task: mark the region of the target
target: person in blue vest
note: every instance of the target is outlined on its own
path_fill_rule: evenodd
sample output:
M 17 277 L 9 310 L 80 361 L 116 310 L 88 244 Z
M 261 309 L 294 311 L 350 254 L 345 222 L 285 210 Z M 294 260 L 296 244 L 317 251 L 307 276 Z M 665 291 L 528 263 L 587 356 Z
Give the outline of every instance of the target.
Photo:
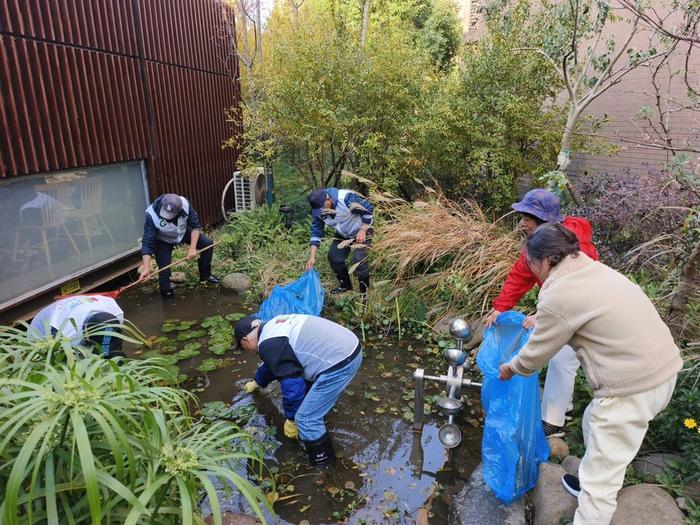
M 172 253 L 175 246 L 183 242 L 189 244 L 187 258 L 195 257 L 197 251 L 212 245 L 213 241 L 201 233 L 201 227 L 197 213 L 186 198 L 173 194 L 165 194 L 158 197 L 146 210 L 146 215 L 142 245 L 143 271 L 140 280 L 147 280 L 151 274 L 151 259 L 154 255 L 159 269 L 172 263 Z M 213 247 L 200 253 L 198 264 L 200 282 L 219 284 L 219 280 L 211 274 L 211 265 L 213 254 Z M 159 273 L 159 286 L 161 295 L 165 299 L 172 298 L 174 294 L 173 287 L 170 281 L 171 271 L 168 269 Z
M 303 441 L 310 464 L 320 467 L 335 460 L 335 455 L 330 436 L 324 424 L 324 417 L 335 405 L 343 391 L 353 379 L 362 362 L 362 350 L 358 337 L 350 330 L 338 324 L 320 317 L 301 314 L 289 314 L 275 317 L 263 324 L 255 315 L 249 315 L 238 322 L 234 330 L 238 345 L 248 352 L 257 352 L 262 360 L 253 380 L 244 385 L 245 392 L 251 393 L 259 387 L 266 387 L 274 380 L 280 381 L 283 409 L 285 416 L 284 433 L 286 437 Z
M 369 285 L 369 266 L 367 262 L 367 247 L 371 241 L 373 218 L 373 206 L 366 198 L 351 190 L 331 188 L 312 190 L 308 197 L 312 210 L 312 220 L 310 244 L 310 257 L 306 265 L 307 271 L 314 267 L 317 252 L 326 226 L 334 228 L 336 233 L 328 253 L 328 260 L 339 281 L 339 286 L 331 291 L 332 295 L 342 293 L 352 289 L 352 285 L 346 260 L 352 251 L 352 263 L 357 266 L 355 272 L 358 278 L 360 294 L 365 294 Z M 353 238 L 356 244 L 363 245 L 354 249 L 349 246 L 340 248 L 339 244 Z

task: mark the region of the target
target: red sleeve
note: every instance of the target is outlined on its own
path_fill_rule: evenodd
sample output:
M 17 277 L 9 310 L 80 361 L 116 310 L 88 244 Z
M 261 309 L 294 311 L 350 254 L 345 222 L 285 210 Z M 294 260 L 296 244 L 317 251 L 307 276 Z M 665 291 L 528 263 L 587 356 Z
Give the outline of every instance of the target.
M 528 267 L 524 250 L 520 254 L 519 258 L 513 266 L 506 279 L 499 295 L 493 302 L 493 308 L 502 312 L 512 309 L 525 294 L 536 284 L 538 284 L 538 280 Z

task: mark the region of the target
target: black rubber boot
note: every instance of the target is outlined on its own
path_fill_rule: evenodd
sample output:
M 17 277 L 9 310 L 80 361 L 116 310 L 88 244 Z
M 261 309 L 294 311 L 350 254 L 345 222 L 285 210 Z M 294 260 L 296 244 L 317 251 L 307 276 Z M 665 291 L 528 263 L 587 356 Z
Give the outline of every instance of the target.
M 316 467 L 321 467 L 335 462 L 336 458 L 334 450 L 329 433 L 327 432 L 315 441 L 302 441 L 306 450 L 310 464 Z

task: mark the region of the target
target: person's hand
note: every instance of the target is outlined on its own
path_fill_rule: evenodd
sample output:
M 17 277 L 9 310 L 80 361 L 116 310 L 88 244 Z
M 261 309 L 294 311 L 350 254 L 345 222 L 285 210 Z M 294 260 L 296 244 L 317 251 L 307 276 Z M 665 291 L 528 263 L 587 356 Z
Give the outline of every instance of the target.
M 151 270 L 150 266 L 144 266 L 143 269 L 142 273 L 140 275 L 138 282 L 145 281 L 149 279 L 151 275 Z
M 360 244 L 364 244 L 366 239 L 366 230 L 362 228 L 358 231 L 358 232 L 356 236 L 356 242 Z
M 287 419 L 284 425 L 284 434 L 287 438 L 294 439 L 298 439 L 298 429 L 294 421 Z
M 502 312 L 494 308 L 488 316 L 485 321 L 486 328 L 490 328 L 496 321 L 498 317 Z
M 522 326 L 526 329 L 530 329 L 535 327 L 535 315 L 528 315 L 523 321 Z
M 511 367 L 507 362 L 499 366 L 499 380 L 504 381 L 510 380 L 515 374 Z
M 187 259 L 190 259 L 196 256 L 197 252 L 196 247 L 192 246 L 190 246 L 187 252 Z
M 247 382 L 244 386 L 244 391 L 247 393 L 251 393 L 258 388 L 259 385 L 258 385 L 255 380 Z
M 315 263 L 315 257 L 310 257 L 306 264 L 306 270 L 308 271 L 312 269 L 314 267 Z

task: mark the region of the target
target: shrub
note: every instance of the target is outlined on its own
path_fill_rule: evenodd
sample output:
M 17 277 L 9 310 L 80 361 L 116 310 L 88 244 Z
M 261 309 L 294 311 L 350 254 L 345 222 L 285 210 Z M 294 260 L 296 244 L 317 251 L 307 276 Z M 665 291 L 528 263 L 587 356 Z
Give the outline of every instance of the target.
M 174 379 L 160 358 L 118 362 L 103 359 L 87 349 L 72 346 L 59 336 L 33 341 L 21 330 L 0 327 L 0 486 L 6 487 L 0 505 L 0 515 L 5 523 L 149 523 L 158 524 L 203 522 L 197 515 L 199 500 L 204 493 L 209 497 L 216 525 L 221 523 L 217 494 L 210 478 L 218 479 L 240 491 L 263 521 L 262 508 L 267 502 L 259 490 L 237 472 L 250 460 L 262 468 L 261 455 L 249 436 L 228 423 L 209 424 L 194 420 L 189 414 L 189 406 L 195 402 L 193 395 L 172 386 Z

